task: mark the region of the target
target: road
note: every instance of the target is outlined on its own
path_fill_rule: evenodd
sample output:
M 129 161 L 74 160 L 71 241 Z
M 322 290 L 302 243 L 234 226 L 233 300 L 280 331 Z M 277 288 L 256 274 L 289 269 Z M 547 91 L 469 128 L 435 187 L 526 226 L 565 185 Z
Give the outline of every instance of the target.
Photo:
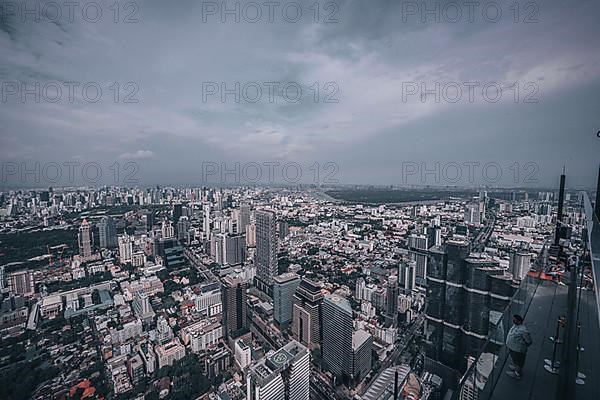
M 484 249 L 494 229 L 496 221 L 496 216 L 494 212 L 490 210 L 486 211 L 486 221 L 484 226 L 481 230 L 477 236 L 474 241 L 473 250 L 475 252 L 482 252 Z
M 310 400 L 336 400 L 340 398 L 334 392 L 327 381 L 322 378 L 319 372 L 311 368 L 310 385 Z
M 422 326 L 424 322 L 425 318 L 425 314 L 423 313 L 419 315 L 415 321 L 403 335 L 399 342 L 395 347 L 391 355 L 386 358 L 379 371 L 377 375 L 371 379 L 370 383 L 374 382 L 384 370 L 388 368 L 397 362 L 398 358 L 405 352 L 417 332 Z M 363 389 L 366 391 L 369 385 L 368 385 Z
M 420 314 L 415 321 L 409 328 L 408 330 L 403 336 L 395 347 L 393 352 L 391 356 L 387 357 L 380 370 L 381 372 L 392 365 L 392 363 L 396 362 L 399 356 L 402 355 L 412 341 L 416 333 L 422 326 L 425 319 L 425 314 Z

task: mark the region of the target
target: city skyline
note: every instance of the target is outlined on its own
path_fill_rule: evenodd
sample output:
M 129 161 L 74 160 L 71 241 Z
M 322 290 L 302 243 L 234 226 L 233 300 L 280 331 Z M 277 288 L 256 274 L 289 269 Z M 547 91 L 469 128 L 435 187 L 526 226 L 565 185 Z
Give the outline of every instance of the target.
M 223 1 L 164 0 L 85 1 L 1 0 L 0 5 L 0 367 L 0 400 L 592 400 L 600 393 L 598 371 L 600 324 L 600 89 L 600 0 L 397 1 L 393 0 Z

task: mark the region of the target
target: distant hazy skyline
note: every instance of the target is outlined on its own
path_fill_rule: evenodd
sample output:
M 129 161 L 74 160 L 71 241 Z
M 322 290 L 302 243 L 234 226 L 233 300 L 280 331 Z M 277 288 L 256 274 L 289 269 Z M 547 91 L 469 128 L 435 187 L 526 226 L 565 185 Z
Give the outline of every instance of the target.
M 480 2 L 469 21 L 468 8 L 461 7 L 462 16 L 452 23 L 456 10 L 446 2 L 426 2 L 429 10 L 439 6 L 438 23 L 433 15 L 421 15 L 422 2 L 380 1 L 320 1 L 317 16 L 311 2 L 281 1 L 273 10 L 271 23 L 268 8 L 257 1 L 262 15 L 252 24 L 256 11 L 240 1 L 240 17 L 221 13 L 222 2 L 169 1 L 120 2 L 118 15 L 107 0 L 98 2 L 103 15 L 94 23 L 95 9 L 75 8 L 71 21 L 65 7 L 60 18 L 35 18 L 11 7 L 22 3 L 3 2 L 0 23 L 0 80 L 3 86 L 0 107 L 0 162 L 13 164 L 95 162 L 102 167 L 103 183 L 113 183 L 111 165 L 119 164 L 119 183 L 129 171 L 122 167 L 128 162 L 136 162 L 135 177 L 140 184 L 203 183 L 203 162 L 227 165 L 270 162 L 299 163 L 305 184 L 314 180 L 314 162 L 319 162 L 319 182 L 331 171 L 322 167 L 328 162 L 335 163 L 338 183 L 459 185 L 494 184 L 501 186 L 556 186 L 563 164 L 567 169 L 569 187 L 595 186 L 600 158 L 600 49 L 599 2 L 594 0 L 522 2 L 515 11 L 514 0 L 492 3 L 503 12 L 496 23 L 490 2 Z M 455 183 L 407 172 L 407 165 L 432 168 L 438 162 L 452 177 L 454 165 L 461 165 L 463 178 Z M 463 163 L 495 163 L 503 170 L 499 182 L 487 182 L 479 171 L 470 183 Z M 298 103 L 282 97 L 278 88 L 271 100 L 266 89 L 270 81 L 288 85 L 292 98 L 297 87 L 303 88 Z M 238 82 L 248 89 L 237 103 L 232 95 L 206 93 L 224 84 L 230 90 Z M 81 87 L 90 82 L 103 90 L 98 103 L 82 98 Z M 498 83 L 503 97 L 496 102 L 481 96 L 481 86 Z M 465 90 L 461 99 L 453 104 L 455 87 L 478 81 L 472 103 Z M 431 93 L 422 103 L 420 95 L 407 92 L 416 88 L 432 89 L 441 86 L 439 103 Z M 39 103 L 31 93 L 21 100 L 21 84 L 32 90 L 38 82 L 43 89 Z M 52 104 L 55 89 L 51 82 L 62 85 L 62 97 Z M 65 82 L 79 83 L 70 102 Z M 253 104 L 255 86 L 263 87 L 262 98 Z M 45 2 L 27 1 L 29 9 L 42 8 Z M 303 11 L 297 22 L 290 22 L 296 17 L 296 3 Z M 535 182 L 522 181 L 533 170 Z M 515 182 L 514 163 L 521 169 Z M 13 83 L 19 85 L 18 93 L 12 95 Z M 518 93 L 509 84 L 519 83 Z M 229 9 L 235 9 L 235 2 L 227 2 Z

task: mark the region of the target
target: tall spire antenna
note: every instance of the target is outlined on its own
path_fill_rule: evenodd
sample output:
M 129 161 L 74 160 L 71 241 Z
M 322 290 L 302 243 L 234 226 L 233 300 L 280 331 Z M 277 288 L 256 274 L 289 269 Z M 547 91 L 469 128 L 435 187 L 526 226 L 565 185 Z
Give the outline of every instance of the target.
M 563 172 L 560 177 L 559 197 L 558 202 L 558 210 L 556 223 L 555 234 L 555 240 L 554 245 L 558 246 L 560 238 L 560 230 L 562 223 L 563 213 L 563 209 L 565 193 L 565 168 L 563 165 Z

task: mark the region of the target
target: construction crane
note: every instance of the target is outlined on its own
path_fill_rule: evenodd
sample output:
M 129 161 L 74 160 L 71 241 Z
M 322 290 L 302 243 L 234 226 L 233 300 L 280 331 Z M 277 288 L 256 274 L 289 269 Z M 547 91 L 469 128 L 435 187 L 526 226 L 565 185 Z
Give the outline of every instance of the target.
M 65 245 L 64 244 L 61 248 L 59 255 L 59 263 L 62 264 L 62 256 L 64 251 L 67 246 Z
M 52 267 L 53 263 L 52 265 L 52 256 L 49 245 L 47 245 L 47 250 L 49 258 L 49 267 Z

